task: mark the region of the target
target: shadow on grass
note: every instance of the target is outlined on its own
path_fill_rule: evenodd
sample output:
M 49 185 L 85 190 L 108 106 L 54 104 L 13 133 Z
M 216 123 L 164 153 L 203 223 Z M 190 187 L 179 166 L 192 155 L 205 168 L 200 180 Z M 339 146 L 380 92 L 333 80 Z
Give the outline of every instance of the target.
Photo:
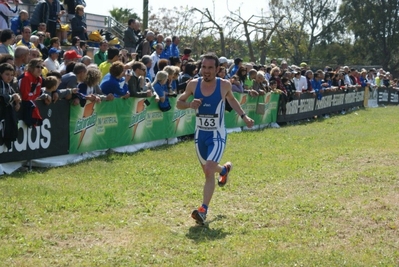
M 223 228 L 211 228 L 210 225 L 212 222 L 220 220 L 226 217 L 226 216 L 221 215 L 217 215 L 213 220 L 207 221 L 205 226 L 201 226 L 199 225 L 190 227 L 188 232 L 186 235 L 186 237 L 193 240 L 197 243 L 205 242 L 209 241 L 222 239 L 226 237 L 227 235 L 231 235 L 231 232 L 225 232 Z

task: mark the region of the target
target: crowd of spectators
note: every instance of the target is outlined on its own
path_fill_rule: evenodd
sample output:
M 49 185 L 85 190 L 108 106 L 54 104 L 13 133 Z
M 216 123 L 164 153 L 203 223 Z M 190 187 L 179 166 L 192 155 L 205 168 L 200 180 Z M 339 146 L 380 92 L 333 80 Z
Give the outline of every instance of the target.
M 27 11 L 23 10 L 18 11 L 18 0 L 14 1 L 15 7 L 11 7 L 6 1 L 0 0 L 0 9 L 9 19 L 0 16 L 0 76 L 0 121 L 15 121 L 15 113 L 23 108 L 23 119 L 28 126 L 40 125 L 41 118 L 34 101 L 41 100 L 47 105 L 62 99 L 70 100 L 71 104 L 84 106 L 87 100 L 96 102 L 111 101 L 115 98 L 127 99 L 131 97 L 154 98 L 162 112 L 170 110 L 169 99 L 184 91 L 188 82 L 193 79 L 201 76 L 201 61 L 192 59 L 190 48 L 179 49 L 180 38 L 176 36 L 168 36 L 148 30 L 141 31 L 139 22 L 133 19 L 129 20 L 124 36 L 125 47 L 121 49 L 111 45 L 105 40 L 99 42 L 99 48 L 93 59 L 87 55 L 87 28 L 84 17 L 85 1 L 64 1 L 67 6 L 68 13 L 58 0 L 42 0 L 38 2 L 30 19 Z M 240 57 L 230 61 L 224 57 L 219 57 L 220 67 L 216 76 L 230 80 L 234 92 L 257 96 L 271 92 L 280 93 L 280 106 L 284 107 L 287 102 L 303 94 L 312 94 L 320 100 L 327 91 L 354 89 L 367 86 L 374 88 L 385 86 L 398 87 L 398 80 L 393 78 L 391 74 L 381 69 L 357 70 L 346 66 L 333 68 L 329 67 L 313 72 L 305 62 L 297 66 L 293 65 L 289 66 L 286 61 L 272 60 L 267 66 L 251 63 L 244 63 Z M 68 43 L 60 28 L 58 16 L 69 14 L 72 36 L 72 43 Z M 10 131 L 6 136 L 11 139 L 15 138 L 15 126 L 10 127 L 10 122 L 3 122 L 9 124 L 1 127 Z

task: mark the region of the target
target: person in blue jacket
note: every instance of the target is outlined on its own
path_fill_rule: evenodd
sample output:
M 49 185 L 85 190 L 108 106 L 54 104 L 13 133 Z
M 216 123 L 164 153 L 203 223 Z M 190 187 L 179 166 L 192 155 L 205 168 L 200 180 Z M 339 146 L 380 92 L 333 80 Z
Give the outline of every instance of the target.
M 180 54 L 178 46 L 180 42 L 180 38 L 177 36 L 173 36 L 172 39 L 172 43 L 170 49 L 170 57 L 176 57 L 180 58 Z
M 128 82 L 131 77 L 130 73 L 125 73 L 124 64 L 119 61 L 115 61 L 111 66 L 108 74 L 105 75 L 102 80 L 100 86 L 101 90 L 105 95 L 112 94 L 117 98 L 123 98 L 125 99 L 131 97 L 128 88 Z
M 29 15 L 27 11 L 25 10 L 21 10 L 18 16 L 11 19 L 11 29 L 14 33 L 16 35 L 21 35 L 25 26 L 30 26 L 29 17 Z

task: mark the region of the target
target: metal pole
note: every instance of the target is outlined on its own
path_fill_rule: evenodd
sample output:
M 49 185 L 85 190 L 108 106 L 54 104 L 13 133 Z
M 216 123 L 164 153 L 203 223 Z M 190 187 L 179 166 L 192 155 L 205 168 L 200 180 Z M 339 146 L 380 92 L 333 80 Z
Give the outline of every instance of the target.
M 148 27 L 148 12 L 149 0 L 143 0 L 143 25 L 142 23 L 143 30 L 147 29 Z

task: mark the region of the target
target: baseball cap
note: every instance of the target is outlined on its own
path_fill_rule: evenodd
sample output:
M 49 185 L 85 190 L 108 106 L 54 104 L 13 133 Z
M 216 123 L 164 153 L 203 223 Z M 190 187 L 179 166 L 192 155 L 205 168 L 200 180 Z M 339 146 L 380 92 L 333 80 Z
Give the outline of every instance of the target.
M 57 50 L 57 49 L 53 47 L 49 50 L 48 54 L 50 55 L 55 53 L 59 53 L 58 54 L 62 51 L 61 50 Z
M 220 57 L 219 60 L 220 65 L 221 64 L 228 63 L 228 61 L 226 57 Z
M 300 64 L 300 67 L 306 67 L 307 65 L 307 63 L 303 62 Z
M 82 56 L 78 54 L 77 53 L 75 50 L 68 50 L 70 51 L 66 51 L 64 54 L 63 58 L 69 60 L 71 60 L 77 58 L 81 58 Z

